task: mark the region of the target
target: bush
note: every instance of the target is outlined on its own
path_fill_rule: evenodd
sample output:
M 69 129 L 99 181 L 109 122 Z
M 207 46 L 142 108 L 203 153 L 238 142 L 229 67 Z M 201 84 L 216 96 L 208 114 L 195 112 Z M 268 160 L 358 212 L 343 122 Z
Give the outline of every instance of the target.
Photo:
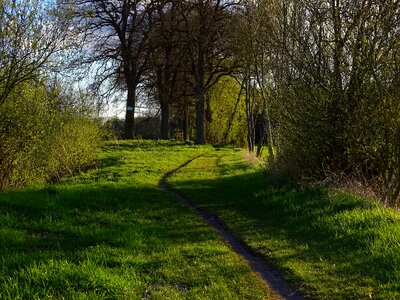
M 98 123 L 91 117 L 79 114 L 75 110 L 63 111 L 56 109 L 58 97 L 48 93 L 43 85 L 30 82 L 20 86 L 0 107 L 0 188 L 15 187 L 57 180 L 64 176 L 71 175 L 92 165 L 96 160 L 102 134 Z
M 53 134 L 49 143 L 50 149 L 47 161 L 49 178 L 53 181 L 57 181 L 66 176 L 71 176 L 84 170 L 92 166 L 96 161 L 99 153 L 98 152 L 101 140 L 102 134 L 99 123 L 89 117 L 76 115 L 72 113 L 60 115 L 60 119 L 57 130 Z

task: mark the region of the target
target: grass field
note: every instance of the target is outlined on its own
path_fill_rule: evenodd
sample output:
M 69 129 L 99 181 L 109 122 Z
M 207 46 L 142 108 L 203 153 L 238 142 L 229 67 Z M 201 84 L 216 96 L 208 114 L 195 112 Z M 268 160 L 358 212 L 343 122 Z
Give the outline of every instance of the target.
M 213 147 L 198 147 L 177 143 L 149 142 L 143 141 L 133 142 L 109 143 L 104 148 L 99 168 L 56 185 L 0 192 L 0 299 L 7 299 L 265 299 L 269 293 L 238 256 L 229 249 L 212 229 L 208 228 L 198 217 L 166 192 L 159 189 L 157 185 L 162 175 L 197 155 L 215 153 Z
M 164 174 L 193 158 L 198 157 L 167 180 L 168 184 L 202 208 L 218 215 L 239 236 L 281 270 L 285 277 L 308 297 L 319 299 L 400 299 L 400 215 L 374 202 L 331 189 L 315 188 L 296 190 L 282 184 L 278 184 L 252 159 L 239 149 L 227 148 L 200 147 L 170 142 L 125 141 L 105 145 L 98 169 L 64 181 L 60 184 L 0 192 L 0 299 L 266 299 L 270 293 L 236 254 L 231 251 L 211 228 L 167 192 L 160 189 L 157 185 Z
M 400 299 L 400 218 L 399 214 L 374 202 L 334 190 L 322 188 L 312 188 L 301 190 L 294 190 L 287 186 L 276 184 L 275 180 L 260 169 L 249 164 L 247 156 L 229 149 L 222 149 L 213 153 L 207 153 L 176 173 L 167 183 L 203 209 L 216 213 L 234 231 L 254 249 L 268 257 L 269 261 L 280 268 L 285 276 L 308 297 L 319 299 Z

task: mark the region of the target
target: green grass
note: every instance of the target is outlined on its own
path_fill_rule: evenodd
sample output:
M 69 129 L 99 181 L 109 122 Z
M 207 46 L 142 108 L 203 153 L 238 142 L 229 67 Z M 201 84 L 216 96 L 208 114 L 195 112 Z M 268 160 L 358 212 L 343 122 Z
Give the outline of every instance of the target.
M 218 215 L 244 240 L 257 251 L 263 254 L 275 265 L 282 269 L 283 274 L 308 297 L 320 299 L 400 299 L 400 215 L 392 210 L 384 208 L 378 203 L 339 191 L 325 188 L 310 188 L 302 190 L 296 190 L 284 185 L 277 185 L 275 181 L 259 168 L 250 165 L 242 154 L 228 149 L 222 149 L 215 153 L 207 153 L 182 169 L 168 181 L 169 185 L 201 207 Z
M 57 185 L 5 191 L 0 193 L 0 299 L 252 299 L 262 299 L 268 296 L 268 292 L 241 259 L 226 246 L 218 235 L 189 210 L 167 192 L 159 189 L 157 185 L 163 174 L 198 155 L 216 153 L 212 147 L 196 147 L 180 143 L 158 142 L 128 142 L 110 143 L 104 146 L 100 168 L 67 180 Z
M 128 141 L 104 145 L 99 168 L 65 181 L 59 184 L 0 192 L 0 299 L 263 299 L 270 294 L 240 258 L 229 249 L 212 229 L 167 192 L 158 188 L 158 182 L 164 174 L 191 159 L 203 154 L 168 180 L 169 184 L 203 208 L 217 214 L 240 236 L 257 251 L 267 256 L 269 261 L 281 268 L 286 278 L 311 298 L 328 299 L 400 299 L 400 215 L 374 202 L 339 191 L 322 188 L 296 190 L 284 185 L 279 185 L 260 168 L 251 164 L 241 151 L 231 148 L 218 149 L 166 142 Z

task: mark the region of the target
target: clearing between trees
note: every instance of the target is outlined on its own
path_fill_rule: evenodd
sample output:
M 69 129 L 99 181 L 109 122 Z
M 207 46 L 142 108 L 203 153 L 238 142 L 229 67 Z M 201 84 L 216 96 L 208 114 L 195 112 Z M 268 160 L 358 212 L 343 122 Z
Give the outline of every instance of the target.
M 387 299 L 400 297 L 400 215 L 375 202 L 327 188 L 312 188 L 297 190 L 273 180 L 256 161 L 250 161 L 240 149 L 188 145 L 178 142 L 124 141 L 107 143 L 102 150 L 102 156 L 98 168 L 53 185 L 7 190 L 0 193 L 0 251 L 2 261 L 0 271 L 0 299 L 72 298 L 79 299 L 262 299 L 274 297 L 274 293 L 267 288 L 240 256 L 235 253 L 211 227 L 167 191 L 160 189 L 158 184 L 165 174 L 165 184 L 201 209 L 217 216 L 236 235 L 271 264 L 280 269 L 284 278 L 305 297 L 322 299 L 343 298 L 364 298 Z M 170 171 L 191 160 L 188 164 L 172 173 Z

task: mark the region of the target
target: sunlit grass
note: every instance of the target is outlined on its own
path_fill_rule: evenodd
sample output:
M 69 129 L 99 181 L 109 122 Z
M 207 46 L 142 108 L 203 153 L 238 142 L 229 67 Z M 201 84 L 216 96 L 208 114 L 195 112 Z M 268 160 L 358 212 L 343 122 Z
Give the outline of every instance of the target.
M 158 182 L 164 174 L 197 155 L 216 152 L 212 147 L 200 147 L 168 142 L 127 141 L 105 145 L 99 168 L 55 185 L 0 192 L 0 299 L 7 299 L 235 299 L 263 299 L 269 294 L 243 261 L 226 246 L 216 233 L 206 225 L 193 213 L 166 192 L 158 189 Z
M 223 149 L 216 153 L 206 154 L 179 171 L 168 183 L 200 206 L 219 215 L 228 225 L 252 247 L 267 257 L 269 261 L 281 268 L 285 276 L 308 296 L 320 299 L 400 299 L 400 216 L 392 210 L 383 207 L 378 203 L 339 191 L 322 188 L 311 188 L 297 191 L 285 185 L 278 186 L 264 171 L 249 164 L 245 156 Z

